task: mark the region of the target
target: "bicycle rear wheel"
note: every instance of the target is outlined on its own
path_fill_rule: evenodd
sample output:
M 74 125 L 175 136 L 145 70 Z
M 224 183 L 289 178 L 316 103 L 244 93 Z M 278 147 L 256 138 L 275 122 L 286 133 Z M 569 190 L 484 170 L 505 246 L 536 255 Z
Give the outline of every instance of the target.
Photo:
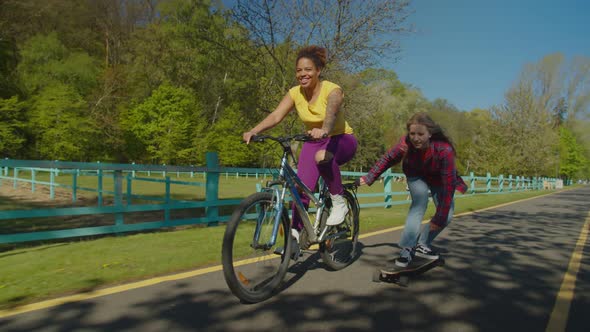
M 291 249 L 290 221 L 286 210 L 277 211 L 275 204 L 277 199 L 271 192 L 261 192 L 252 195 L 243 200 L 239 206 L 235 209 L 230 220 L 227 224 L 222 245 L 222 262 L 224 275 L 227 285 L 235 296 L 245 303 L 256 303 L 269 298 L 280 285 L 288 268 Z M 275 226 L 275 217 L 279 214 L 279 223 Z M 272 230 L 277 227 L 276 233 Z M 274 234 L 277 238 L 273 241 Z
M 320 251 L 323 262 L 332 270 L 340 270 L 351 264 L 357 258 L 358 252 L 357 246 L 359 231 L 359 208 L 356 200 L 352 194 L 348 191 L 344 191 L 342 195 L 345 199 L 349 210 L 343 222 L 336 226 L 329 226 L 326 240 L 320 243 Z M 328 212 L 324 210 L 321 220 L 320 229 L 323 229 L 327 220 Z

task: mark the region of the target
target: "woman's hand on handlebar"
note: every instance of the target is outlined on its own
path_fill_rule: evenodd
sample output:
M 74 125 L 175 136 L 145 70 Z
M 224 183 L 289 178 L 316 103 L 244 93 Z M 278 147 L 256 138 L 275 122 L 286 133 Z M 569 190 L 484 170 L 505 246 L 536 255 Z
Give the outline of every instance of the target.
M 313 128 L 312 130 L 308 131 L 308 134 L 314 139 L 320 139 L 328 137 L 328 133 L 324 129 L 320 128 Z
M 243 133 L 243 141 L 247 144 L 249 144 L 250 141 L 253 136 L 256 136 L 256 133 L 252 131 L 248 131 Z

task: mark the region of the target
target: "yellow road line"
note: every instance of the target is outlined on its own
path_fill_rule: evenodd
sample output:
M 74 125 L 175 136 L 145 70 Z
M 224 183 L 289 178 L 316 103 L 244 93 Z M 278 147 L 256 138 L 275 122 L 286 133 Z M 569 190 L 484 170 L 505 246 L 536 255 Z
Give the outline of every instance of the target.
M 208 273 L 222 270 L 222 266 L 218 265 L 210 267 L 182 273 L 166 276 L 158 277 L 141 281 L 79 294 L 57 298 L 30 304 L 10 309 L 0 310 L 0 318 L 3 318 L 23 313 L 44 309 L 61 305 L 67 303 L 81 301 L 130 290 L 154 285 L 162 282 L 178 280 L 196 276 Z M 365 238 L 403 229 L 403 226 L 398 226 L 364 234 L 360 235 L 359 238 Z M 490 207 L 475 211 L 458 214 L 454 217 L 467 215 L 486 210 L 504 206 L 544 196 L 543 195 Z M 253 259 L 239 261 L 234 264 L 237 266 L 252 263 Z M 277 256 L 269 255 L 266 260 Z M 266 258 L 263 257 L 256 259 L 258 261 Z M 317 248 L 317 246 L 313 246 L 309 249 Z M 429 222 L 426 219 L 423 223 Z
M 172 275 L 159 277 L 113 287 L 107 288 L 85 293 L 77 294 L 25 305 L 14 309 L 0 310 L 0 318 L 2 318 L 28 312 L 47 308 L 61 305 L 66 303 L 86 300 L 107 295 L 144 287 L 149 286 L 168 281 L 179 280 L 204 274 L 221 270 L 223 268 L 220 265 L 201 269 Z
M 560 331 L 565 331 L 567 324 L 571 302 L 573 301 L 576 279 L 580 268 L 584 247 L 587 240 L 590 226 L 590 213 L 589 213 L 581 232 L 571 258 L 560 289 L 546 329 L 547 332 Z

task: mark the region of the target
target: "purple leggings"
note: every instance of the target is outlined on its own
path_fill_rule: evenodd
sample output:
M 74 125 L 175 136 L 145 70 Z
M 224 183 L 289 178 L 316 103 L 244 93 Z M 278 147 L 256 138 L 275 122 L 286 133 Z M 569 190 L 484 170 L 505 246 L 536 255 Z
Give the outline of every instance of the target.
M 357 141 L 354 135 L 350 134 L 341 134 L 324 139 L 304 143 L 299 157 L 297 173 L 304 184 L 313 191 L 315 191 L 320 174 L 328 187 L 331 194 L 335 195 L 342 194 L 343 190 L 341 175 L 339 166 L 344 164 L 352 159 L 356 153 L 357 145 Z M 315 154 L 321 150 L 325 150 L 333 155 L 333 158 L 328 162 L 317 164 L 315 160 Z M 293 228 L 300 230 L 304 227 L 301 218 L 293 206 Z M 306 208 L 309 206 L 309 198 L 302 194 L 302 201 Z

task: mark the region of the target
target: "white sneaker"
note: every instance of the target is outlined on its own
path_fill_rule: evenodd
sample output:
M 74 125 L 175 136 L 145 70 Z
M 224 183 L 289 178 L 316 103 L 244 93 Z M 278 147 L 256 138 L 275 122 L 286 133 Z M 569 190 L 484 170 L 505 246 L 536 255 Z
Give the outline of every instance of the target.
M 293 228 L 291 228 L 291 235 L 296 239 L 297 243 L 299 243 L 300 235 L 298 231 L 299 230 L 297 230 Z
M 327 225 L 332 226 L 338 225 L 343 222 L 345 217 L 349 210 L 345 198 L 341 195 L 334 195 L 330 194 L 332 202 L 332 208 L 329 216 L 327 220 Z

